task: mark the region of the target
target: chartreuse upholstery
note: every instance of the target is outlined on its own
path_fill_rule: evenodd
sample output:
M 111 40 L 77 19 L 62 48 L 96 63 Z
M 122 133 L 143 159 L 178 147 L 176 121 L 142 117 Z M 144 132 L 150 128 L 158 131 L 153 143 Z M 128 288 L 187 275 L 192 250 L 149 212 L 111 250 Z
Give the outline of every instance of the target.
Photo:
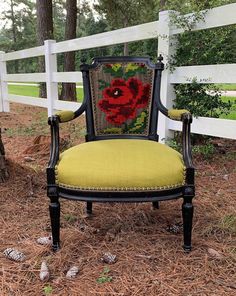
M 185 175 L 185 169 L 181 154 L 169 147 L 158 142 L 134 139 L 114 139 L 112 140 L 104 140 L 85 143 L 71 148 L 61 154 L 56 170 L 57 174 L 57 181 L 60 187 L 64 187 L 83 190 L 131 191 L 140 190 L 138 191 L 156 190 L 180 187 L 184 185 Z
M 168 112 L 168 117 L 169 117 L 174 120 L 178 120 L 180 121 L 183 114 L 187 113 L 190 114 L 190 112 L 188 110 L 184 109 L 169 109 Z
M 59 118 L 60 122 L 67 122 L 73 119 L 74 119 L 75 115 L 73 111 L 72 111 L 62 110 L 64 111 L 60 111 L 56 112 L 55 116 L 56 114 Z

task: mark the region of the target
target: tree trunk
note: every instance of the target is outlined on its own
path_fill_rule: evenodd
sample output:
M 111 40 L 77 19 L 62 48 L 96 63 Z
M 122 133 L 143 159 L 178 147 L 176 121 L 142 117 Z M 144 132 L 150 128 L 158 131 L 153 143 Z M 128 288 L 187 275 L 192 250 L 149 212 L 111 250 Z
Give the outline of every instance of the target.
M 125 44 L 124 42 L 124 56 L 128 56 L 129 54 L 129 49 L 128 45 L 129 45 L 127 41 Z
M 17 49 L 17 30 L 16 21 L 14 13 L 14 5 L 13 0 L 11 0 L 10 2 L 10 6 L 11 18 L 10 16 L 12 23 L 12 27 L 13 43 L 13 50 L 16 51 Z M 18 65 L 18 60 L 15 60 L 14 63 L 14 72 L 17 73 L 18 73 L 19 63 Z
M 1 127 L 0 130 L 0 183 L 4 182 L 8 176 L 8 173 L 6 168 L 5 153 L 4 147 L 2 142 L 1 135 Z
M 67 0 L 66 3 L 66 12 L 67 10 L 65 29 L 65 40 L 68 40 L 76 38 L 77 15 L 77 1 L 75 0 Z M 60 99 L 70 101 L 75 101 L 77 100 L 76 95 L 76 84 L 74 83 L 62 83 L 62 88 L 60 96 Z M 64 71 L 66 72 L 71 71 L 75 71 L 75 52 L 68 52 L 64 54 Z
M 52 6 L 52 1 L 50 0 L 36 0 L 36 4 L 37 24 L 37 37 L 38 45 L 42 45 L 44 44 L 44 40 L 53 39 L 53 27 Z M 41 82 L 40 87 L 39 96 L 41 97 L 45 97 L 47 96 L 46 91 L 46 84 Z M 39 72 L 45 72 L 45 62 L 44 58 L 39 58 Z
M 166 1 L 167 0 L 160 0 L 160 11 L 163 11 L 165 9 Z
M 129 46 L 128 42 L 125 42 L 124 45 L 124 56 L 128 56 L 129 54 Z M 125 16 L 123 27 L 126 28 L 128 25 L 128 20 Z

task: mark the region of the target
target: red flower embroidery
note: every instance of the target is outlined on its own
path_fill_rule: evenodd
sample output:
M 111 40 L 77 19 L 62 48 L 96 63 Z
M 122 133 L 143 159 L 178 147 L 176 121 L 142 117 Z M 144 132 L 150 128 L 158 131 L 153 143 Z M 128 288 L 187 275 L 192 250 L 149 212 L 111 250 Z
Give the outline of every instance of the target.
M 106 118 L 110 123 L 118 125 L 122 124 L 128 119 L 134 119 L 136 116 L 137 109 L 146 107 L 148 103 L 149 99 L 150 88 L 150 84 L 143 84 L 139 79 L 135 78 L 131 78 L 127 81 L 120 79 L 115 79 L 111 82 L 111 86 L 104 89 L 103 92 L 103 98 L 98 103 L 100 109 L 107 114 Z

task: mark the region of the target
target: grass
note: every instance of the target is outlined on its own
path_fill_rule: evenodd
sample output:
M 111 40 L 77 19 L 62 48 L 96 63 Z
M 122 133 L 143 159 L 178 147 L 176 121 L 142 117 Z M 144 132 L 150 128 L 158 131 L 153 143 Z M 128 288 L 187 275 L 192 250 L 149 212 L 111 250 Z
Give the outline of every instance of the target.
M 232 214 L 228 214 L 226 215 L 221 219 L 220 224 L 221 228 L 229 231 L 233 234 L 234 233 L 236 233 L 236 216 L 233 212 Z
M 39 87 L 37 86 L 23 85 L 10 85 L 8 86 L 9 90 L 9 94 L 13 94 L 25 96 L 38 97 L 39 93 Z M 236 97 L 230 97 L 222 96 L 222 100 L 226 102 L 230 100 L 233 104 L 232 109 L 230 113 L 226 115 L 224 114 L 219 117 L 221 118 L 235 120 L 236 120 Z M 83 90 L 82 88 L 78 88 L 76 89 L 77 93 L 77 100 L 78 102 L 82 102 L 83 96 Z M 223 90 L 230 89 L 231 86 L 231 90 L 235 89 L 236 91 L 236 84 L 221 84 Z M 78 83 L 77 85 L 82 85 Z
M 236 92 L 236 84 L 217 84 L 217 87 L 219 87 L 219 89 L 224 90 L 235 90 Z
M 10 94 L 14 94 L 24 96 L 38 97 L 39 93 L 39 87 L 35 86 L 16 85 L 15 85 L 10 85 L 8 86 L 9 92 Z
M 38 86 L 22 85 L 18 85 L 20 84 L 15 85 L 11 84 L 12 85 L 8 85 L 9 93 L 12 94 L 24 96 L 38 97 L 39 95 L 39 88 Z M 83 90 L 82 88 L 78 88 L 76 89 L 77 95 L 77 100 L 78 102 L 82 102 L 83 96 Z
M 232 101 L 232 105 L 230 113 L 226 115 L 227 114 L 223 114 L 219 117 L 222 118 L 227 119 L 236 120 L 236 97 L 224 96 L 221 97 L 224 102 Z

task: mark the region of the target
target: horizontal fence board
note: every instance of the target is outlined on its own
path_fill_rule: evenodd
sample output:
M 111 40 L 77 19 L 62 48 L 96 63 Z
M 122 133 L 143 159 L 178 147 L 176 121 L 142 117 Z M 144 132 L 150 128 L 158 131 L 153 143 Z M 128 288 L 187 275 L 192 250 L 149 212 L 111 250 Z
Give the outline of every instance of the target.
M 52 53 L 56 53 L 72 51 L 93 48 L 106 46 L 118 44 L 126 42 L 130 42 L 148 39 L 154 38 L 158 38 L 158 21 L 148 23 L 144 24 L 125 28 L 97 34 L 93 35 L 60 42 L 57 43 L 52 46 Z
M 46 77 L 45 73 L 27 73 L 23 74 L 7 74 L 3 76 L 3 81 L 14 82 L 46 82 Z
M 48 108 L 46 107 L 48 106 L 47 99 L 33 97 L 27 96 L 23 96 L 12 94 L 8 94 L 8 100 L 11 102 L 19 103 L 24 104 L 36 106 Z
M 48 104 L 47 99 L 41 98 L 32 97 L 28 96 L 22 96 L 13 94 L 9 94 L 8 96 L 8 100 L 11 102 L 19 103 L 24 104 L 41 107 L 43 107 L 47 108 L 48 106 Z M 55 100 L 54 103 L 54 108 L 58 110 L 70 110 L 74 111 L 78 109 L 81 105 L 81 103 L 64 101 Z
M 222 6 L 213 8 L 208 10 L 203 18 L 203 20 L 198 22 L 195 26 L 191 31 L 195 31 L 204 29 L 208 29 L 216 27 L 220 27 L 229 25 L 236 24 L 236 3 L 226 5 Z M 173 35 L 181 33 L 185 31 L 183 28 L 180 28 L 172 27 L 171 31 L 171 35 Z M 183 15 L 186 19 L 187 18 L 191 19 L 192 14 Z
M 61 110 L 69 110 L 74 111 L 78 109 L 81 105 L 81 103 L 73 102 L 63 101 L 59 100 L 55 100 L 54 103 L 54 109 Z
M 231 120 L 214 118 L 198 117 L 199 118 L 194 118 L 193 122 L 191 126 L 191 132 L 193 133 L 206 135 L 225 138 L 234 139 L 236 139 L 236 120 Z M 182 131 L 182 123 L 177 121 L 169 120 L 169 129 L 178 131 Z
M 177 67 L 174 71 L 170 76 L 170 83 L 176 84 L 185 83 L 191 83 L 193 79 L 196 79 L 197 84 L 198 83 L 236 83 L 236 64 L 219 64 L 215 65 L 209 65 L 195 66 L 191 66 Z
M 82 82 L 82 73 L 80 72 L 53 72 L 52 78 L 53 82 Z
M 44 55 L 44 46 L 40 46 L 32 48 L 17 51 L 13 52 L 7 53 L 4 54 L 2 59 L 3 61 L 7 61 L 21 59 L 33 57 L 40 56 Z

